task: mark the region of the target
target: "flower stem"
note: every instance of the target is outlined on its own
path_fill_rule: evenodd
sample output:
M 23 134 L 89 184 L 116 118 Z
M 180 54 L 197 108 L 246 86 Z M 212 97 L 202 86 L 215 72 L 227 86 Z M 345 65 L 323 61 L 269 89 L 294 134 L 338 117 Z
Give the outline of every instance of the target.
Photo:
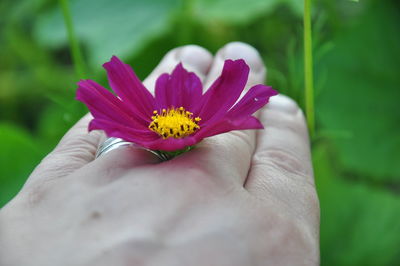
M 83 79 L 85 77 L 86 69 L 86 68 L 79 45 L 74 29 L 73 25 L 72 18 L 69 6 L 69 0 L 59 0 L 59 3 L 62 9 L 65 24 L 67 31 L 68 38 L 73 61 L 76 74 L 78 78 Z
M 153 151 L 156 152 L 158 154 L 159 158 L 165 161 L 168 160 L 173 159 L 173 158 L 191 150 L 195 148 L 194 146 L 188 146 L 183 149 L 170 152 L 166 151 Z
M 313 65 L 312 42 L 311 14 L 311 0 L 304 0 L 304 53 L 304 64 L 305 86 L 305 105 L 307 121 L 311 137 L 314 136 L 315 126 L 314 98 L 313 72 Z

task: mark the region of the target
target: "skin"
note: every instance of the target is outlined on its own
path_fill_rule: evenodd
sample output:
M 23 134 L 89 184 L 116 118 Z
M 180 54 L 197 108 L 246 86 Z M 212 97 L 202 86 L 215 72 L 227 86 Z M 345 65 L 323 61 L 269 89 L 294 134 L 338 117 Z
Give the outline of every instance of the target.
M 87 125 L 91 118 L 88 114 L 71 128 L 56 147 L 35 169 L 18 195 L 0 210 L 0 265 L 168 265 L 207 265 L 211 266 L 260 265 L 319 265 L 319 205 L 314 183 L 310 154 L 308 134 L 303 114 L 294 101 L 283 95 L 271 97 L 271 103 L 257 113 L 266 130 L 235 131 L 206 139 L 190 152 L 166 162 L 161 162 L 151 153 L 132 147 L 118 148 L 94 160 L 96 149 L 106 138 L 100 131 L 87 133 Z M 214 57 L 206 50 L 197 46 L 184 46 L 170 51 L 145 81 L 147 87 L 152 88 L 158 75 L 172 70 L 178 62 L 182 61 L 185 67 L 199 75 L 207 87 L 220 73 L 225 59 L 245 58 L 251 69 L 248 87 L 265 81 L 266 69 L 257 51 L 249 45 L 235 42 L 225 45 Z

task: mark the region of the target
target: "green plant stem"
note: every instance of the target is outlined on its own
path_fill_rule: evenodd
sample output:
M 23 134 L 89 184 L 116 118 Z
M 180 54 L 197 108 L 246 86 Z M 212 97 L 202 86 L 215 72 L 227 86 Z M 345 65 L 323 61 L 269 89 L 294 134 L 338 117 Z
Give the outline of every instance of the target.
M 311 14 L 311 0 L 304 0 L 304 64 L 305 86 L 305 105 L 307 121 L 310 133 L 312 137 L 314 136 L 315 126 L 314 98 L 313 72 L 313 65 L 312 42 Z
M 85 65 L 76 35 L 74 29 L 68 0 L 59 0 L 59 3 L 62 9 L 64 20 L 66 27 L 73 61 L 75 70 L 77 76 L 81 79 L 85 78 L 86 69 Z

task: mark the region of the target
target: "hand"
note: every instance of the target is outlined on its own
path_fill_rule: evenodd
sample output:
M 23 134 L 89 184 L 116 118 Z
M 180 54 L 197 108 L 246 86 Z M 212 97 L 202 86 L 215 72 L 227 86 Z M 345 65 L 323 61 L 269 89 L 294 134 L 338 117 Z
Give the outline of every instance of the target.
M 170 161 L 161 163 L 152 153 L 130 147 L 116 149 L 94 160 L 96 149 L 106 138 L 100 131 L 87 133 L 87 124 L 91 118 L 88 114 L 68 132 L 53 151 L 36 168 L 19 194 L 0 211 L 0 265 L 205 265 L 228 266 L 259 265 L 317 265 L 319 261 L 319 206 L 314 184 L 310 155 L 308 136 L 303 114 L 294 102 L 285 96 L 278 95 L 258 114 L 266 130 L 237 131 L 220 135 L 203 140 L 195 149 Z M 244 58 L 251 68 L 248 86 L 264 82 L 266 70 L 259 55 L 254 48 L 242 43 L 231 43 L 222 48 L 214 58 L 205 50 L 194 45 L 175 49 L 168 53 L 145 82 L 148 88 L 154 87 L 155 80 L 162 72 L 170 72 L 179 61 L 201 78 L 207 87 L 220 73 L 225 59 Z

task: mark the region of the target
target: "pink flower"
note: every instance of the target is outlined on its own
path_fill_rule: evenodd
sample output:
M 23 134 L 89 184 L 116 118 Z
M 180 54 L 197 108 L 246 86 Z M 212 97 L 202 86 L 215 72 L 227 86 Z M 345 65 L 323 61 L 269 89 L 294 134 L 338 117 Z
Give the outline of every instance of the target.
M 86 104 L 94 118 L 89 125 L 89 131 L 98 129 L 104 130 L 109 137 L 117 137 L 152 150 L 169 151 L 181 150 L 189 146 L 193 146 L 204 138 L 234 130 L 257 129 L 262 129 L 263 125 L 252 114 L 265 105 L 270 97 L 278 93 L 272 88 L 264 85 L 255 85 L 237 102 L 246 84 L 249 72 L 249 68 L 244 60 L 226 60 L 221 75 L 204 94 L 201 82 L 197 75 L 184 69 L 182 64 L 178 64 L 171 74 L 164 73 L 157 79 L 154 96 L 146 89 L 129 65 L 125 64 L 114 55 L 110 61 L 103 65 L 107 72 L 109 83 L 116 96 L 92 80 L 79 80 L 76 99 Z

